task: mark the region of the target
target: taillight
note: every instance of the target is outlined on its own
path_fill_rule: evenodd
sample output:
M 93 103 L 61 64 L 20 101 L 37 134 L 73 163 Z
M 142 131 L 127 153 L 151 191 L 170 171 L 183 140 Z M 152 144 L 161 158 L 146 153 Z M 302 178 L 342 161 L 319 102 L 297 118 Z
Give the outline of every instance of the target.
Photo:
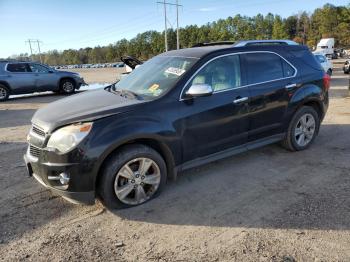
M 323 82 L 325 90 L 328 91 L 330 87 L 330 82 L 331 78 L 326 72 L 323 77 Z

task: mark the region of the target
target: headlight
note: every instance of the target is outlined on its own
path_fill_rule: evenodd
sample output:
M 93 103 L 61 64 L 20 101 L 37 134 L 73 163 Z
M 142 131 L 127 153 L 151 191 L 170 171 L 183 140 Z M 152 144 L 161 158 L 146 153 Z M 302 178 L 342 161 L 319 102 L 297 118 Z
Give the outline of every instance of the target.
M 57 149 L 60 153 L 65 153 L 69 151 L 78 145 L 89 133 L 92 127 L 92 123 L 84 123 L 80 124 L 76 124 L 67 126 L 59 129 L 52 134 L 48 142 L 47 147 Z

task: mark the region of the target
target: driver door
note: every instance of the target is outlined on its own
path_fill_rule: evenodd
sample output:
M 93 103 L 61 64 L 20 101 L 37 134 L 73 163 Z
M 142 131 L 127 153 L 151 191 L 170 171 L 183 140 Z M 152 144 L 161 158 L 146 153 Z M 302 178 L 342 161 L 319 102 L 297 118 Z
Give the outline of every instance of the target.
M 209 96 L 205 97 L 183 98 L 182 104 L 184 129 L 182 143 L 184 162 L 219 152 L 223 150 L 241 145 L 247 142 L 249 123 L 249 111 L 248 107 L 249 97 L 249 90 L 244 85 L 241 73 L 241 68 L 240 55 L 231 54 L 223 57 L 216 58 L 207 64 L 197 73 L 192 78 L 188 85 L 184 90 L 184 94 L 191 85 L 200 84 L 206 84 L 211 86 L 213 90 L 213 94 Z
M 29 66 L 33 75 L 34 75 L 35 79 L 35 87 L 36 85 L 35 91 L 39 92 L 44 91 L 53 91 L 57 89 L 58 80 L 59 80 L 57 75 L 49 68 L 40 64 L 30 63 Z

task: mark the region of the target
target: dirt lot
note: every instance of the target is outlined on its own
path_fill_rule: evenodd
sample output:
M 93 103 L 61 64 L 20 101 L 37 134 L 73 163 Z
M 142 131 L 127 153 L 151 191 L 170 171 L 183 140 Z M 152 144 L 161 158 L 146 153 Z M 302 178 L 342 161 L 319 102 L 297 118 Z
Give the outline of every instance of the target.
M 85 82 L 89 84 L 98 83 L 111 83 L 115 82 L 119 74 L 125 72 L 125 68 L 103 68 L 87 69 L 82 68 L 78 69 L 69 69 L 65 71 L 77 72 L 84 78 Z
M 26 177 L 22 156 L 26 149 L 26 134 L 30 127 L 30 119 L 36 109 L 62 97 L 55 95 L 45 95 L 14 99 L 0 105 L 0 259 L 4 261 L 28 260 L 33 261 L 233 261 L 350 261 L 350 99 L 346 97 L 347 77 L 338 70 L 332 81 L 330 108 L 321 128 L 319 136 L 311 148 L 303 152 L 289 153 L 275 144 L 220 161 L 181 174 L 176 182 L 170 183 L 158 198 L 142 206 L 114 212 L 106 211 L 100 203 L 90 206 L 73 205 L 45 189 L 32 178 Z M 110 82 L 106 78 L 101 82 Z

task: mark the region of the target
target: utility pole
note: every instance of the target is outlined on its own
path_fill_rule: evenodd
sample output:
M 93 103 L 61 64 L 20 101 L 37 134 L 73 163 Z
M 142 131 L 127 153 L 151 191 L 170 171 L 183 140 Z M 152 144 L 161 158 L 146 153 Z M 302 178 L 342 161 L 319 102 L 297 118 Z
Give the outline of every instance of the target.
M 25 43 L 29 43 L 31 56 L 33 55 L 32 46 L 31 45 L 31 41 L 29 38 L 26 42 L 25 40 Z
M 43 63 L 42 60 L 41 52 L 40 47 L 40 43 L 39 42 L 41 41 L 38 40 L 36 41 L 37 43 L 39 53 L 40 63 Z
M 179 5 L 178 4 L 178 0 L 176 0 L 176 6 L 177 22 L 177 50 L 180 49 L 179 40 L 179 14 L 178 9 Z
M 176 13 L 177 11 L 177 48 L 178 50 L 180 46 L 179 41 L 179 24 L 178 7 L 181 6 L 181 7 L 183 6 L 178 4 L 178 0 L 176 0 L 176 4 L 172 3 L 169 3 L 164 0 L 162 1 L 164 2 L 156 2 L 159 4 L 163 4 L 164 6 L 164 14 L 165 32 L 165 50 L 168 51 L 167 31 L 167 13 L 166 6 L 168 5 L 172 6 L 176 6 L 177 10 Z
M 40 61 L 42 64 L 42 59 L 40 47 L 40 43 L 43 43 L 40 40 L 36 39 L 27 39 L 29 40 L 25 41 L 25 43 L 29 43 L 30 50 L 31 54 L 32 57 L 33 55 L 33 51 L 32 44 L 35 44 L 36 42 L 37 46 L 37 51 L 39 55 Z
M 168 47 L 167 34 L 167 15 L 166 8 L 166 4 L 165 0 L 163 1 L 164 7 L 164 15 L 165 21 L 164 19 L 165 23 L 165 49 L 166 53 L 168 51 Z

